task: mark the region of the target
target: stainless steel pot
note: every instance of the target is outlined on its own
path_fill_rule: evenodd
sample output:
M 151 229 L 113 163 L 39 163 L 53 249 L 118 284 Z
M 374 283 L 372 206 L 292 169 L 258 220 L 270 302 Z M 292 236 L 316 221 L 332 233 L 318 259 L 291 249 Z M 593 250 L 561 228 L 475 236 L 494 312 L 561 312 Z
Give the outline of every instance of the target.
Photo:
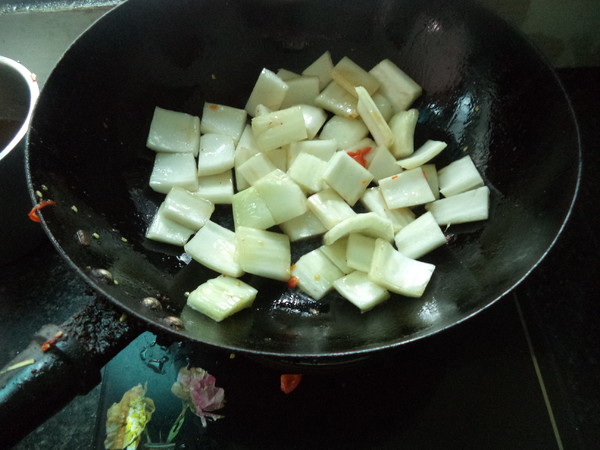
M 6 263 L 13 259 L 25 254 L 39 244 L 45 237 L 39 225 L 30 221 L 26 215 L 32 206 L 27 187 L 24 158 L 25 140 L 33 110 L 40 92 L 35 75 L 18 62 L 5 57 L 0 56 L 0 264 Z

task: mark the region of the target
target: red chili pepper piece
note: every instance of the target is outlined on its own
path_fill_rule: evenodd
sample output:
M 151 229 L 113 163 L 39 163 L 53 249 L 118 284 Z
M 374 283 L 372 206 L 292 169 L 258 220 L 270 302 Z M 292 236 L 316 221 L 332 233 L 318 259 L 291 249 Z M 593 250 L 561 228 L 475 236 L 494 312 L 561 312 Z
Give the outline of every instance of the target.
M 46 200 L 48 201 L 43 201 L 33 207 L 28 214 L 29 219 L 35 222 L 40 222 L 40 218 L 37 214 L 38 211 L 47 206 L 56 204 L 56 202 L 52 200 Z
M 298 277 L 292 276 L 288 281 L 288 287 L 291 289 L 297 288 L 296 287 L 299 281 Z
M 350 156 L 360 164 L 364 167 L 366 168 L 366 161 L 365 156 L 373 149 L 370 147 L 365 147 L 364 149 L 360 149 L 355 151 L 348 152 L 349 157 Z
M 280 377 L 280 388 L 283 393 L 288 394 L 295 390 L 299 384 L 302 378 L 302 374 L 282 374 Z
M 51 346 L 55 344 L 63 337 L 64 333 L 60 331 L 55 334 L 55 335 L 44 342 L 41 346 L 41 350 L 44 352 L 48 351 L 51 347 Z

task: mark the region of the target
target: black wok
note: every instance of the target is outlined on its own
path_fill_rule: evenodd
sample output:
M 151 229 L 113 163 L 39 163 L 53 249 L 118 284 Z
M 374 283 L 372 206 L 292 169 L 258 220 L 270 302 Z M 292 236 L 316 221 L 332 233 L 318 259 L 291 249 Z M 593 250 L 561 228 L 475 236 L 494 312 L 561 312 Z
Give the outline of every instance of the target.
M 147 324 L 151 331 L 221 349 L 300 364 L 327 365 L 362 357 L 430 336 L 470 318 L 502 297 L 530 273 L 551 248 L 565 224 L 577 192 L 581 167 L 578 131 L 571 106 L 555 74 L 536 50 L 507 24 L 475 4 L 451 1 L 256 0 L 220 2 L 204 1 L 130 0 L 104 16 L 69 49 L 52 73 L 39 99 L 28 140 L 28 170 L 31 189 L 58 203 L 42 211 L 42 225 L 59 252 L 110 304 Z M 162 198 L 146 186 L 154 156 L 144 145 L 154 106 L 201 115 L 204 100 L 242 108 L 261 68 L 301 70 L 328 49 L 335 60 L 347 55 L 366 69 L 388 57 L 423 85 L 424 94 L 415 105 L 420 111 L 417 141 L 433 138 L 446 140 L 450 147 L 435 160 L 439 167 L 470 153 L 492 191 L 491 217 L 488 221 L 449 228 L 450 243 L 424 259 L 438 266 L 423 299 L 395 298 L 365 315 L 333 293 L 317 304 L 279 283 L 248 278 L 260 291 L 254 306 L 218 324 L 185 307 L 185 293 L 215 274 L 182 256 L 182 249 L 146 241 L 145 231 Z M 162 311 L 149 310 L 140 300 L 148 296 L 168 297 Z M 173 329 L 163 318 L 175 315 L 183 320 L 183 329 Z M 93 276 L 97 268 L 107 269 L 118 284 Z M 80 231 L 99 235 L 83 246 L 76 234 Z M 216 220 L 231 226 L 225 206 L 216 212 Z M 312 244 L 308 243 L 294 250 L 296 255 Z

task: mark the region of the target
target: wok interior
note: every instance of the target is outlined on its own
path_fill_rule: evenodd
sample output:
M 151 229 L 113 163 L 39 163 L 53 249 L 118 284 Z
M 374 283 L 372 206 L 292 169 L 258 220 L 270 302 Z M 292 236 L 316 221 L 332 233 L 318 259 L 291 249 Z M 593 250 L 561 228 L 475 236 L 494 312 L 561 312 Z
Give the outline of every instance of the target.
M 59 204 L 44 211 L 45 226 L 57 246 L 83 275 L 98 267 L 110 270 L 119 285 L 92 281 L 105 294 L 130 311 L 161 327 L 160 318 L 168 314 L 180 315 L 186 325 L 180 336 L 215 346 L 254 353 L 306 357 L 334 356 L 391 347 L 435 333 L 462 321 L 499 299 L 537 264 L 556 238 L 571 208 L 579 173 L 579 152 L 576 127 L 569 103 L 552 72 L 538 54 L 506 25 L 480 8 L 441 1 L 283 1 L 263 0 L 219 2 L 130 0 L 105 16 L 75 43 L 58 65 L 43 90 L 30 132 L 28 155 L 32 190 L 48 187 L 45 195 Z M 201 115 L 204 100 L 242 108 L 261 68 L 301 71 L 327 49 L 335 60 L 348 56 L 367 70 L 383 58 L 389 58 L 424 86 L 424 94 L 415 105 L 420 111 L 417 142 L 430 138 L 447 140 L 450 146 L 434 161 L 441 167 L 463 155 L 470 154 L 493 192 L 490 221 L 449 228 L 455 237 L 449 245 L 423 258 L 438 266 L 423 299 L 395 297 L 365 315 L 333 293 L 317 304 L 280 283 L 247 276 L 260 291 L 254 307 L 217 324 L 184 306 L 185 293 L 216 274 L 181 256 L 184 250 L 145 240 L 144 232 L 163 197 L 146 187 L 154 156 L 144 145 L 154 106 Z M 169 297 L 167 312 L 153 312 L 141 307 L 140 298 L 159 294 Z M 78 229 L 101 236 L 83 247 L 75 237 Z M 218 207 L 215 220 L 231 225 L 227 207 Z M 310 242 L 294 246 L 295 255 L 311 246 Z

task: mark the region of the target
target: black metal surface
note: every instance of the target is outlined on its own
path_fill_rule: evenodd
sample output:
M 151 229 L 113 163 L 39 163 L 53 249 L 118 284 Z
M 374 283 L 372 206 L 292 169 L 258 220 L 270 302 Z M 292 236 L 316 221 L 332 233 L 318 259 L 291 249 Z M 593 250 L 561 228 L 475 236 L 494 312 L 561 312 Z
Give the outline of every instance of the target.
M 143 335 L 107 366 L 98 407 L 98 418 L 93 449 L 101 449 L 106 435 L 105 418 L 107 409 L 134 385 L 147 382 L 148 394 L 158 407 L 147 430 L 153 440 L 166 433 L 180 409 L 179 399 L 172 394 L 170 389 L 180 367 L 187 365 L 204 368 L 216 377 L 217 385 L 225 390 L 226 405 L 220 412 L 226 417 L 203 428 L 198 418 L 190 414 L 175 441 L 179 448 L 299 450 L 338 448 L 357 450 L 367 449 L 508 448 L 553 449 L 556 444 L 541 396 L 513 299 L 508 298 L 482 313 L 478 319 L 438 335 L 386 353 L 384 357 L 371 359 L 369 363 L 335 372 L 305 372 L 298 388 L 286 396 L 279 389 L 279 372 L 241 355 L 231 358 L 228 353 L 207 351 L 204 346 L 174 345 L 166 349 L 157 348 L 152 335 Z M 155 362 L 151 365 L 147 356 L 152 356 Z M 161 362 L 162 370 L 158 374 L 156 368 Z
M 598 150 L 600 143 L 600 107 L 595 100 L 600 80 L 600 67 L 561 69 L 559 74 L 572 100 L 581 130 L 583 153 L 583 175 L 580 195 L 573 211 L 572 219 L 550 255 L 517 291 L 528 326 L 558 426 L 565 443 L 564 448 L 594 449 L 600 441 L 600 385 L 598 381 L 600 374 L 600 304 L 597 300 L 600 289 L 599 265 L 600 243 L 598 236 L 600 221 L 597 203 L 600 193 L 600 154 Z
M 555 75 L 536 51 L 507 25 L 478 7 L 442 1 L 420 2 L 232 2 L 228 3 L 144 1 L 131 0 L 105 16 L 69 50 L 46 83 L 29 138 L 29 163 L 33 188 L 48 186 L 47 195 L 59 203 L 44 212 L 44 224 L 58 249 L 84 277 L 92 267 L 109 269 L 120 284 L 90 282 L 115 303 L 167 332 L 157 313 L 143 309 L 139 299 L 158 293 L 169 297 L 185 322 L 185 329 L 173 335 L 217 347 L 275 357 L 340 358 L 400 345 L 435 333 L 464 320 L 496 301 L 528 274 L 549 249 L 569 214 L 581 172 L 578 133 L 569 103 Z M 254 307 L 218 324 L 184 307 L 185 293 L 213 274 L 196 263 L 184 264 L 179 250 L 149 243 L 142 235 L 161 198 L 146 187 L 153 156 L 143 145 L 154 105 L 200 114 L 204 100 L 241 107 L 261 67 L 301 69 L 327 49 L 337 58 L 347 55 L 366 68 L 387 56 L 418 80 L 426 93 L 416 106 L 421 109 L 420 136 L 447 138 L 450 148 L 436 161 L 441 165 L 469 152 L 492 189 L 492 217 L 488 222 L 452 229 L 457 239 L 426 259 L 439 265 L 435 276 L 423 299 L 393 299 L 365 316 L 333 295 L 325 299 L 319 315 L 307 315 L 297 310 L 298 298 L 279 284 L 256 282 L 260 292 Z M 101 235 L 88 246 L 81 246 L 73 236 L 81 229 Z M 422 311 L 433 309 L 440 313 L 431 321 Z

